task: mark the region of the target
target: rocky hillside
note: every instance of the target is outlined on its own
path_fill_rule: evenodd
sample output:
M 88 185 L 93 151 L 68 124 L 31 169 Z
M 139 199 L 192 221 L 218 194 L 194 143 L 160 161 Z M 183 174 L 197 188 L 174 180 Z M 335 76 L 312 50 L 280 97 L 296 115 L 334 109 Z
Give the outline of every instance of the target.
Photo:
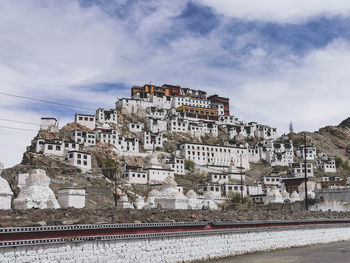
M 339 173 L 346 173 L 350 176 L 350 169 L 348 169 L 347 161 L 350 164 L 350 117 L 345 120 L 341 122 L 338 126 L 328 126 L 321 128 L 317 131 L 313 132 L 306 132 L 307 140 L 307 144 L 312 144 L 316 146 L 318 152 L 324 152 L 329 155 L 338 157 L 337 162 L 340 166 Z M 296 134 L 289 134 L 290 139 L 293 140 L 294 146 L 298 146 L 304 144 L 304 133 L 300 133 Z

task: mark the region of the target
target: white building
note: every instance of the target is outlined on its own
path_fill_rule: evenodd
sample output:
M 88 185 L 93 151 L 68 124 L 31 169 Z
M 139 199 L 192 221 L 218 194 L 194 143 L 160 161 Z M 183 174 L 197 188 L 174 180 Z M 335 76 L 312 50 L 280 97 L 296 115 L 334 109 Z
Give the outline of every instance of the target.
M 212 122 L 206 122 L 200 121 L 198 122 L 189 122 L 188 127 L 189 131 L 192 136 L 199 137 L 204 136 L 207 134 L 211 134 L 216 137 L 218 136 L 218 125 Z
M 40 138 L 36 139 L 35 152 L 39 153 L 43 153 L 45 155 L 51 155 L 60 156 L 64 156 L 64 150 L 65 150 L 63 141 L 61 139 L 57 139 L 47 140 Z
M 223 115 L 224 116 L 219 116 L 218 121 L 218 125 L 235 125 L 239 124 L 238 118 L 237 118 L 233 116 L 229 116 Z
M 315 160 L 316 156 L 317 156 L 316 151 L 316 147 L 314 146 L 306 146 L 306 160 L 311 161 Z M 304 159 L 305 159 L 305 146 L 303 145 L 299 147 L 298 148 L 296 152 L 297 157 Z
M 119 135 L 118 131 L 116 130 L 99 130 L 97 134 L 97 141 L 104 143 L 108 143 L 114 145 L 116 153 L 125 152 L 138 153 L 139 151 L 139 140 L 137 137 L 133 138 L 126 138 L 123 136 Z
M 272 175 L 264 176 L 261 178 L 261 182 L 266 186 L 281 186 L 282 179 L 280 175 L 276 175 L 270 174 Z
M 118 123 L 117 114 L 117 110 L 113 109 L 109 110 L 104 110 L 103 108 L 99 108 L 96 112 L 96 123 L 98 123 L 101 125 L 105 125 L 116 124 Z
M 257 163 L 261 161 L 261 158 L 260 149 L 257 145 L 255 146 L 249 147 L 248 145 L 248 152 L 249 162 L 253 163 Z
M 84 145 L 85 146 L 89 146 L 96 145 L 96 137 L 95 133 L 78 130 L 74 130 L 70 132 L 70 137 L 75 143 Z
M 81 114 L 76 113 L 75 116 L 75 123 L 77 123 L 86 127 L 92 130 L 95 129 L 96 125 L 96 119 L 95 115 Z
M 143 131 L 144 125 L 143 123 L 129 123 L 128 126 L 129 130 L 134 133 L 141 133 Z
M 245 184 L 241 184 L 243 185 L 237 183 L 235 184 L 230 183 L 226 184 L 226 183 L 221 186 L 222 187 L 222 191 L 225 196 L 227 196 L 233 193 L 241 194 L 241 186 L 243 189 L 243 196 L 244 198 L 247 194 L 247 186 Z
M 56 118 L 47 117 L 43 117 L 41 118 L 41 122 L 40 129 L 42 130 L 46 130 L 53 133 L 58 132 L 58 123 Z
M 294 163 L 290 164 L 290 171 L 293 177 L 305 177 L 305 163 L 303 162 L 299 162 L 301 163 Z M 311 162 L 307 162 L 306 167 L 307 167 L 306 171 L 307 173 L 307 177 L 314 177 L 313 165 Z
M 70 207 L 77 208 L 81 209 L 85 207 L 85 195 L 86 197 L 85 189 L 65 188 L 66 189 L 62 189 L 58 190 L 58 203 L 60 204 L 61 208 L 66 209 Z
M 66 154 L 66 160 L 74 166 L 78 167 L 79 168 L 84 172 L 85 172 L 91 169 L 91 156 L 89 153 L 78 151 L 71 151 Z
M 165 163 L 166 167 L 173 171 L 174 171 L 175 174 L 181 175 L 185 175 L 185 160 L 183 158 L 175 157 L 174 158 L 167 160 L 165 160 Z
M 248 195 L 252 196 L 256 196 L 265 194 L 264 190 L 261 184 L 256 184 L 258 185 L 249 185 L 247 186 L 248 194 Z
M 207 192 L 212 192 L 217 197 L 221 196 L 221 185 L 217 184 L 214 184 L 208 183 L 206 184 L 201 184 L 197 185 L 197 192 L 201 194 L 203 194 Z
M 270 126 L 258 124 L 255 131 L 255 137 L 257 137 L 266 140 L 273 139 L 277 139 L 278 135 L 277 133 L 277 129 L 275 128 L 270 127 Z
M 241 174 L 239 173 L 229 173 L 231 172 L 225 173 L 217 173 L 211 172 L 209 176 L 211 181 L 211 182 L 216 183 L 230 183 L 228 182 L 232 179 L 239 180 L 241 179 Z M 242 174 L 242 180 L 245 180 L 245 174 Z
M 183 105 L 198 107 L 203 108 L 211 108 L 211 101 L 207 100 L 200 100 L 191 98 L 189 97 L 181 96 L 179 97 L 173 97 L 171 107 L 175 109 Z
M 160 108 L 152 107 L 147 109 L 147 117 L 149 117 L 157 119 L 165 120 L 167 116 L 168 112 L 168 110 Z
M 148 176 L 146 170 L 145 172 L 141 166 L 132 165 L 128 165 L 124 164 L 123 165 L 121 168 L 121 176 L 131 184 L 147 184 L 148 180 Z
M 157 119 L 149 117 L 146 121 L 146 126 L 147 130 L 153 133 L 166 132 L 167 130 L 167 124 L 166 120 Z
M 181 132 L 185 133 L 188 132 L 189 123 L 188 120 L 176 117 L 173 117 L 167 121 L 168 125 L 167 124 L 168 130 L 168 131 L 173 132 Z
M 267 143 L 270 150 L 266 153 L 266 161 L 272 165 L 270 166 L 289 166 L 289 164 L 294 162 L 294 152 L 293 145 L 292 141 L 278 141 L 268 140 Z
M 155 150 L 159 148 L 163 148 L 163 144 L 166 139 L 163 133 L 153 133 L 146 131 L 144 131 L 141 136 L 141 141 L 145 150 Z
M 169 169 L 165 169 L 160 166 L 152 165 L 153 166 L 148 166 L 143 170 L 147 172 L 149 181 L 152 182 L 162 182 L 168 177 L 174 177 L 174 171 L 172 171 Z
M 146 108 L 154 106 L 152 105 L 154 104 L 145 99 L 137 99 L 131 98 L 133 99 L 127 98 L 121 98 L 123 99 L 119 99 L 116 103 L 116 109 L 118 109 L 123 114 L 133 114 L 138 115 L 141 113 L 139 112 L 144 112 L 146 116 Z
M 326 173 L 335 173 L 336 171 L 336 165 L 335 158 L 327 155 L 328 154 L 323 153 L 319 153 L 317 158 L 316 161 L 317 168 L 321 170 Z
M 193 161 L 197 165 L 211 167 L 216 167 L 214 166 L 225 168 L 231 167 L 238 170 L 238 167 L 243 167 L 244 170 L 248 170 L 250 168 L 249 163 L 248 152 L 248 148 L 243 146 L 233 147 L 235 146 L 222 146 L 210 145 L 191 143 L 186 143 L 178 146 L 184 158 Z

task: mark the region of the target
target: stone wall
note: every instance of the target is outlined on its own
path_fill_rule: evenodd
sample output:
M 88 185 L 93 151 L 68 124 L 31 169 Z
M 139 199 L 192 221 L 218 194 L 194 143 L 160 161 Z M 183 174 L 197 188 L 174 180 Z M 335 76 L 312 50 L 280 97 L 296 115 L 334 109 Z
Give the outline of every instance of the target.
M 264 251 L 299 246 L 348 240 L 350 239 L 350 227 L 341 225 L 331 227 L 327 226 L 317 227 L 304 227 L 274 230 L 257 230 L 253 231 L 245 230 L 241 230 L 234 232 L 203 234 L 203 235 L 170 237 L 103 241 L 89 241 L 78 243 L 67 243 L 4 248 L 0 248 L 0 262 L 117 262 L 177 262 L 210 259 L 259 251 Z

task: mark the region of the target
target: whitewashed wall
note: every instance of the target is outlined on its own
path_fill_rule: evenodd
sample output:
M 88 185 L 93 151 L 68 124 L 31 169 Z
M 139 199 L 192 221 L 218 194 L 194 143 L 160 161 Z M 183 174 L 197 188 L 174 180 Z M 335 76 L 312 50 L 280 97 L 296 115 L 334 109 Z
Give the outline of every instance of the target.
M 78 243 L 70 243 L 16 247 L 6 248 L 0 248 L 0 262 L 124 262 L 180 262 L 205 259 L 210 259 L 259 251 L 263 251 L 300 246 L 341 241 L 350 239 L 350 227 L 339 227 L 330 228 L 299 229 L 272 231 L 263 231 L 217 234 L 175 237 L 169 237 L 142 239 L 119 240 L 107 241 L 90 241 Z

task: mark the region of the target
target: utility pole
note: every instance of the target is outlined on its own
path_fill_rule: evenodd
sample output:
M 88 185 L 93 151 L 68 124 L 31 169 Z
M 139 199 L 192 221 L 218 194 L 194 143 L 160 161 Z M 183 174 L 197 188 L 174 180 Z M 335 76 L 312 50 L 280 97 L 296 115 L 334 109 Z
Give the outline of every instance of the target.
M 305 187 L 305 209 L 308 210 L 308 200 L 307 183 L 307 157 L 306 159 L 307 153 L 306 155 L 307 148 L 306 135 L 306 131 L 304 134 L 304 166 L 305 164 L 304 171 Z
M 241 180 L 240 185 L 241 199 L 241 203 L 244 204 L 243 189 L 243 173 L 242 158 L 242 154 L 240 154 L 240 167 L 238 167 L 240 170 L 240 178 Z
M 117 176 L 116 169 L 115 166 L 112 170 L 114 174 L 114 196 L 115 206 L 117 206 L 117 197 L 118 199 L 117 194 Z

